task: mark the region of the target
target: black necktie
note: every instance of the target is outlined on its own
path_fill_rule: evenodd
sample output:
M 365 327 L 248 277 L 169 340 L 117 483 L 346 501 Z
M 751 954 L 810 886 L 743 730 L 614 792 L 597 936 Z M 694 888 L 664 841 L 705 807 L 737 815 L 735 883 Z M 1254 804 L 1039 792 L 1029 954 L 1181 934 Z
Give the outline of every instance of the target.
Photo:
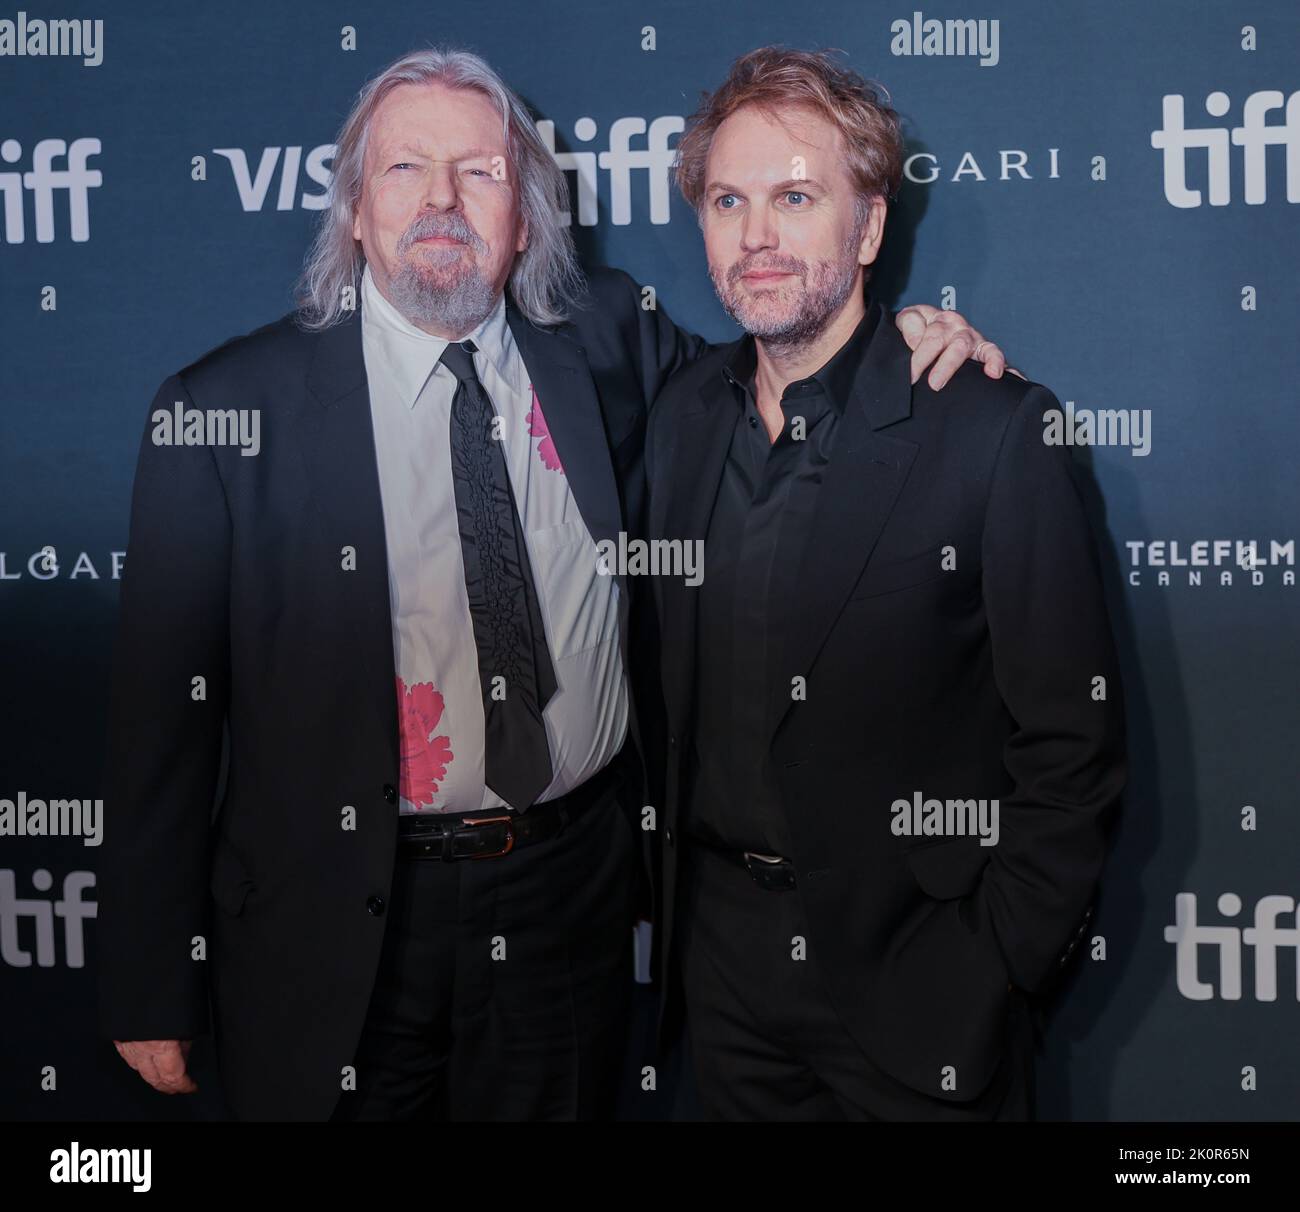
M 450 446 L 453 481 L 468 598 L 476 644 L 485 719 L 485 780 L 489 788 L 515 809 L 525 810 L 552 780 L 552 767 L 542 712 L 557 687 L 522 528 L 510 484 L 499 432 L 494 435 L 495 410 L 473 367 L 473 342 L 449 343 L 440 360 L 458 379 L 451 410 Z

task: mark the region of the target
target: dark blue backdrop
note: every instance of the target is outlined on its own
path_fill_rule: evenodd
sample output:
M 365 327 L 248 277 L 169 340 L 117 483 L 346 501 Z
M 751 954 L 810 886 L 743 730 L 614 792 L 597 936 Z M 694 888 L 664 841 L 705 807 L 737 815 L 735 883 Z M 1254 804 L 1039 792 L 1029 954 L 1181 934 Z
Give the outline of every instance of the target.
M 5 397 L 0 419 L 1 796 L 98 797 L 107 673 L 134 460 L 146 405 L 164 377 L 219 342 L 284 312 L 328 176 L 328 146 L 357 88 L 386 62 L 417 45 L 446 41 L 482 52 L 553 127 L 559 153 L 611 153 L 572 164 L 576 237 L 586 259 L 620 265 L 655 289 L 678 322 L 721 339 L 732 332 L 706 281 L 698 228 L 679 197 L 659 215 L 650 202 L 667 160 L 634 152 L 674 141 L 682 119 L 739 53 L 766 42 L 843 48 L 855 68 L 884 82 L 908 123 L 911 176 L 889 221 L 881 283 L 893 301 L 955 305 L 1030 374 L 1079 408 L 1150 409 L 1150 454 L 1113 446 L 1082 450 L 1098 486 L 1094 505 L 1123 652 L 1135 767 L 1089 950 L 1054 1009 L 1039 1072 L 1046 1117 L 1292 1119 L 1300 1112 L 1297 935 L 1281 935 L 1275 997 L 1257 983 L 1256 909 L 1294 932 L 1300 885 L 1298 642 L 1295 560 L 1300 186 L 1300 9 L 1290 0 L 1233 3 L 996 0 L 955 10 L 859 0 L 716 2 L 434 5 L 403 0 L 378 7 L 326 2 L 195 6 L 143 2 L 32 11 L 26 18 L 103 20 L 98 56 L 0 56 L 0 353 Z M 96 924 L 58 915 L 80 881 L 91 903 L 97 852 L 72 839 L 0 838 L 0 1116 L 219 1115 L 210 1080 L 199 1099 L 163 1102 L 91 1036 Z M 930 19 L 996 22 L 996 54 L 898 54 L 911 29 Z M 1202 941 L 1172 929 L 1179 894 L 1201 924 L 1229 928 Z M 1183 99 L 1187 149 L 1167 132 L 1167 97 Z M 632 1099 L 628 1114 L 664 1116 L 666 1097 Z M 1252 571 L 1236 563 L 1236 544 L 1254 541 L 1264 565 Z M 578 205 L 581 173 L 596 188 L 594 217 Z M 1224 979 L 1240 974 L 1241 997 L 1225 997 Z

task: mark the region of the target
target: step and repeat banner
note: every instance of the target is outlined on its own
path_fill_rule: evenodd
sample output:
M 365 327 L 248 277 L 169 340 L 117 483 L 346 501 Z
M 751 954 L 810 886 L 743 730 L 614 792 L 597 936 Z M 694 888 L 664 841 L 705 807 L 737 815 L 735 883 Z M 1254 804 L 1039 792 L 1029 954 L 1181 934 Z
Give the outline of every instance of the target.
M 958 310 L 1064 404 L 1076 459 L 1085 467 L 1123 664 L 1133 771 L 1088 937 L 1046 1016 L 1039 1066 L 1039 1115 L 1057 1119 L 1295 1119 L 1300 1112 L 1300 598 L 1295 581 L 1300 511 L 1300 8 L 1292 0 L 994 1 L 915 7 L 872 0 L 672 2 L 284 3 L 66 3 L 0 7 L 0 629 L 0 1119 L 222 1118 L 210 1042 L 195 1046 L 199 1095 L 173 1100 L 151 1092 L 94 1033 L 97 855 L 114 822 L 102 785 L 108 671 L 142 416 L 161 381 L 217 344 L 281 316 L 330 188 L 336 130 L 362 83 L 401 53 L 435 43 L 483 54 L 525 99 L 570 183 L 569 223 L 585 263 L 618 265 L 654 290 L 678 323 L 720 341 L 736 334 L 711 291 L 695 217 L 670 185 L 670 168 L 685 119 L 738 55 L 763 44 L 842 49 L 851 67 L 883 84 L 906 123 L 907 161 L 875 285 L 894 307 L 920 302 Z M 630 1079 L 624 1114 L 641 1119 L 684 1114 L 670 1080 L 650 1099 Z M 34 802 L 67 801 L 65 836 L 29 835 Z M 646 1061 L 653 992 L 642 986 L 628 1075 Z

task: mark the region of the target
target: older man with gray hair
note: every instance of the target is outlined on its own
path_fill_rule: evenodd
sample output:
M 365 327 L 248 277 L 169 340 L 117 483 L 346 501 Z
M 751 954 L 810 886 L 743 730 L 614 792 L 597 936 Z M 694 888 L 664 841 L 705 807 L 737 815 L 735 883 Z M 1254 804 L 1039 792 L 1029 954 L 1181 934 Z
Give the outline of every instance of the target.
M 144 1079 L 163 1093 L 195 1090 L 185 1064 L 193 1038 L 212 1029 L 228 1104 L 239 1119 L 565 1119 L 608 1115 L 624 1048 L 632 973 L 632 922 L 647 909 L 644 755 L 654 729 L 638 715 L 638 678 L 654 676 L 640 598 L 623 576 L 600 575 L 596 545 L 641 531 L 647 410 L 672 371 L 705 350 L 619 270 L 581 274 L 566 227 L 567 183 L 524 106 L 480 57 L 429 49 L 402 57 L 365 86 L 339 134 L 331 204 L 305 268 L 298 311 L 214 350 L 164 381 L 151 407 L 258 409 L 262 451 L 142 442 L 136 473 L 111 712 L 108 836 L 99 914 L 101 1028 Z M 957 316 L 911 316 L 920 366 L 948 347 L 933 375 L 945 379 L 980 341 Z M 1001 354 L 984 342 L 986 371 L 1001 374 Z

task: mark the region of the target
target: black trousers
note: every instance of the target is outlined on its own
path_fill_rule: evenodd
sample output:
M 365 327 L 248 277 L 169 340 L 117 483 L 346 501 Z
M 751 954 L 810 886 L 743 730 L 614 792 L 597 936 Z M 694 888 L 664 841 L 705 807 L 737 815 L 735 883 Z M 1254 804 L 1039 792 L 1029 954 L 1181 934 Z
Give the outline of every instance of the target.
M 825 992 L 817 965 L 816 941 L 809 931 L 798 889 L 768 892 L 754 883 L 747 871 L 716 851 L 681 840 L 681 897 L 676 927 L 688 1029 L 701 1109 L 708 1119 L 800 1121 L 847 1120 L 981 1121 L 1033 1119 L 1033 1023 L 1022 993 L 1013 994 L 1003 1062 L 989 1087 L 975 1100 L 950 1103 L 899 1082 L 874 1065 L 851 1036 Z M 792 960 L 792 937 L 807 939 L 807 958 Z
M 569 824 L 559 835 L 498 858 L 444 862 L 432 859 L 398 857 L 379 972 L 355 1060 L 357 1090 L 342 1092 L 333 1120 L 570 1120 L 611 1116 L 625 1047 L 633 980 L 632 931 L 641 860 L 632 826 L 611 792 Z

